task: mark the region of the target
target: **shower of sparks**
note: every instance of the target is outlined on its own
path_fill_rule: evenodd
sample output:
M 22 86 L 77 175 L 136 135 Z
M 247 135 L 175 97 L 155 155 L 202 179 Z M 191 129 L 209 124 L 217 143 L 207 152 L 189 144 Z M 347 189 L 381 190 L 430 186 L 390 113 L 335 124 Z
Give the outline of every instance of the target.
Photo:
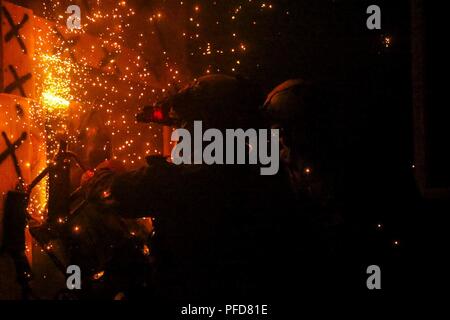
M 70 62 L 66 60 L 62 60 L 61 58 L 56 56 L 43 55 L 37 58 L 38 64 L 43 67 L 40 75 L 42 83 L 40 99 L 40 103 L 43 108 L 48 111 L 51 112 L 58 110 L 65 110 L 69 107 L 70 101 L 74 99 L 71 94 L 71 74 L 72 66 Z
M 82 8 L 82 29 L 69 32 L 65 29 L 67 15 L 62 1 L 42 1 L 39 9 L 35 10 L 36 18 L 34 38 L 34 69 L 35 95 L 30 104 L 31 134 L 47 141 L 39 144 L 39 155 L 45 155 L 40 170 L 50 163 L 56 150 L 59 139 L 67 139 L 71 150 L 82 153 L 88 149 L 86 138 L 94 140 L 102 129 L 111 139 L 102 146 L 103 150 L 111 150 L 111 158 L 120 161 L 129 168 L 144 165 L 146 156 L 162 154 L 162 128 L 157 125 L 143 125 L 136 122 L 135 117 L 140 108 L 173 91 L 195 78 L 210 73 L 245 73 L 259 68 L 261 61 L 254 58 L 259 44 L 253 36 L 255 28 L 264 28 L 265 18 L 270 19 L 270 12 L 277 12 L 288 17 L 290 12 L 267 2 L 257 0 L 207 1 L 157 1 L 153 4 L 147 3 L 138 10 L 132 6 L 135 1 L 94 0 L 88 1 L 90 9 Z M 46 210 L 46 188 L 40 187 L 46 184 L 45 179 L 32 196 L 32 210 L 40 215 Z M 92 123 L 88 122 L 92 114 L 97 114 Z M 267 31 L 276 32 L 266 26 Z
M 83 26 L 81 30 L 74 30 L 73 34 L 65 35 L 66 41 L 57 46 L 63 48 L 53 55 L 49 54 L 49 43 L 55 42 L 55 32 L 41 32 L 36 40 L 37 64 L 42 72 L 37 72 L 38 93 L 41 110 L 34 113 L 40 113 L 40 123 L 53 126 L 53 133 L 47 137 L 51 140 L 55 140 L 58 132 L 65 131 L 66 137 L 74 146 L 84 148 L 79 138 L 87 134 L 83 131 L 95 130 L 100 125 L 107 130 L 114 140 L 112 151 L 113 158 L 132 165 L 143 161 L 146 155 L 160 153 L 159 148 L 151 148 L 158 144 L 153 141 L 161 139 L 159 128 L 138 126 L 135 119 L 139 102 L 141 106 L 148 102 L 151 95 L 161 92 L 161 88 L 150 87 L 149 82 L 151 74 L 138 48 L 131 48 L 136 55 L 131 55 L 125 69 L 117 73 L 118 55 L 127 56 L 130 49 L 125 47 L 125 31 L 130 29 L 135 12 L 124 0 L 112 5 L 101 5 L 101 1 L 91 1 L 92 9 L 89 15 L 83 15 Z M 66 17 L 61 11 L 62 6 L 57 1 L 44 4 L 44 17 L 49 21 L 55 22 L 57 26 L 64 26 Z M 85 35 L 88 28 L 101 30 L 89 36 L 95 40 L 78 55 L 76 46 L 71 47 L 71 38 Z M 78 126 L 93 112 L 98 112 L 101 123 L 96 123 L 89 128 Z M 111 54 L 111 59 L 102 62 L 101 68 L 93 67 L 92 56 L 98 56 L 99 50 L 101 54 Z M 145 150 L 137 150 L 134 141 L 139 139 L 130 139 L 130 136 L 139 137 L 144 140 Z M 59 119 L 64 118 L 63 129 L 54 121 L 55 116 Z M 71 126 L 71 130 L 67 130 L 67 123 Z M 110 146 L 104 145 L 105 150 Z M 54 120 L 49 121 L 48 116 Z
M 89 0 L 90 10 L 82 9 L 82 29 L 71 31 L 74 37 L 89 35 L 99 40 L 82 49 L 64 45 L 56 58 L 61 68 L 71 68 L 68 81 L 62 81 L 63 77 L 57 76 L 58 80 L 40 93 L 40 103 L 48 110 L 68 111 L 68 122 L 78 122 L 91 112 L 96 111 L 101 114 L 102 124 L 112 136 L 113 144 L 104 148 L 111 147 L 112 158 L 130 167 L 144 164 L 146 155 L 162 154 L 162 129 L 158 125 L 147 126 L 136 123 L 135 116 L 139 108 L 172 91 L 198 76 L 214 73 L 241 73 L 252 67 L 247 56 L 252 50 L 252 43 L 246 37 L 270 11 L 274 11 L 276 7 L 268 2 L 252 0 L 223 2 L 205 2 L 185 1 L 147 5 L 144 10 L 133 8 L 133 1 Z M 64 27 L 67 17 L 60 1 L 48 1 L 43 3 L 44 18 Z M 112 54 L 100 69 L 92 67 L 92 57 L 98 55 L 98 51 Z M 37 41 L 36 48 L 48 53 L 44 48 L 55 39 L 55 34 L 40 34 L 40 41 Z M 80 127 L 69 133 L 69 140 L 76 144 L 83 133 Z M 172 44 L 161 42 L 161 32 L 167 32 Z M 179 51 L 186 51 L 187 60 L 175 52 L 173 45 L 179 45 Z M 182 13 L 175 25 L 172 20 L 174 10 Z M 124 60 L 130 49 L 135 54 Z M 161 69 L 155 78 L 154 67 Z M 65 35 L 69 45 L 71 36 Z M 121 64 L 120 73 L 117 68 Z M 51 81 L 53 75 L 46 81 Z

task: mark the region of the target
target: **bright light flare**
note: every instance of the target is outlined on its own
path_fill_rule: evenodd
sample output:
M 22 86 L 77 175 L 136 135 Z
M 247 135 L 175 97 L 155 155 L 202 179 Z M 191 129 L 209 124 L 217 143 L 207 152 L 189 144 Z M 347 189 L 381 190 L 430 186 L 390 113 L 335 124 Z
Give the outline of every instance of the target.
M 68 108 L 70 103 L 69 101 L 63 98 L 56 96 L 53 94 L 49 92 L 43 92 L 42 95 L 42 102 L 47 108 L 50 111 L 57 109 L 64 109 L 64 110 Z

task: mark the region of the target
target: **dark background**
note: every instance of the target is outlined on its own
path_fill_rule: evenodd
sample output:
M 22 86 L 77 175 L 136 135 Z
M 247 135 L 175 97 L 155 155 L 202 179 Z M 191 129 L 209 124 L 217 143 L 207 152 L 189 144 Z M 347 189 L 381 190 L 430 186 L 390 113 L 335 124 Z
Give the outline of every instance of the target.
M 413 116 L 412 65 L 421 61 L 412 61 L 412 1 L 359 1 L 345 0 L 283 1 L 271 1 L 278 9 L 276 13 L 260 12 L 264 19 L 257 19 L 258 28 L 248 27 L 253 17 L 239 20 L 242 26 L 239 30 L 242 37 L 248 39 L 250 51 L 241 58 L 242 65 L 238 72 L 257 81 L 266 92 L 286 79 L 301 77 L 331 84 L 339 94 L 340 100 L 336 105 L 339 115 L 336 121 L 343 131 L 327 133 L 339 135 L 343 138 L 342 153 L 333 156 L 343 166 L 342 170 L 345 182 L 342 190 L 347 201 L 347 227 L 354 230 L 357 249 L 368 254 L 367 264 L 380 264 L 385 276 L 384 288 L 391 292 L 404 292 L 407 286 L 415 293 L 424 277 L 422 264 L 429 264 L 428 258 L 436 245 L 434 241 L 440 233 L 437 224 L 448 209 L 448 201 L 425 200 L 420 194 L 415 176 L 416 165 L 414 155 L 416 129 Z M 445 92 L 436 83 L 442 83 L 436 75 L 443 72 L 435 54 L 445 31 L 445 18 L 437 19 L 443 12 L 434 3 L 426 6 L 427 43 L 425 59 L 433 62 L 425 66 L 427 90 L 426 111 L 426 146 L 416 145 L 426 154 L 428 181 L 436 187 L 449 187 L 448 160 L 445 151 L 446 141 L 449 137 L 445 104 L 439 103 L 439 92 Z M 204 74 L 205 64 L 212 68 L 228 69 L 233 57 L 227 61 L 194 55 L 188 57 L 192 75 Z M 227 37 L 223 36 L 224 26 L 214 27 L 214 22 L 242 1 L 216 2 L 222 6 L 217 15 L 209 14 L 208 31 L 219 42 L 227 43 Z M 366 26 L 366 8 L 373 4 L 380 6 L 382 14 L 382 30 L 368 30 Z M 200 43 L 189 43 L 194 49 Z M 390 38 L 390 44 L 386 45 L 386 38 Z M 230 25 L 227 31 L 235 30 Z
M 412 1 L 387 1 L 318 0 L 312 1 L 272 1 L 277 7 L 287 8 L 258 20 L 258 29 L 240 28 L 243 37 L 251 40 L 249 45 L 253 48 L 242 60 L 241 73 L 258 81 L 266 92 L 286 79 L 300 77 L 331 83 L 340 95 L 340 118 L 335 120 L 344 128 L 345 141 L 344 153 L 335 156 L 337 161 L 344 163 L 345 195 L 349 204 L 349 228 L 355 227 L 357 236 L 354 241 L 361 241 L 360 250 L 372 252 L 369 263 L 386 262 L 386 288 L 402 291 L 408 286 L 416 293 L 421 284 L 435 284 L 425 275 L 424 268 L 430 267 L 440 274 L 432 254 L 445 231 L 440 226 L 448 210 L 448 200 L 429 200 L 421 196 L 415 177 L 415 170 L 422 169 L 426 170 L 427 184 L 440 188 L 449 186 L 448 138 L 450 138 L 447 107 L 444 98 L 444 54 L 443 43 L 446 37 L 444 10 L 430 1 L 424 7 L 425 26 L 424 41 L 424 61 L 412 61 L 412 40 L 416 35 L 412 33 Z M 414 138 L 417 131 L 413 116 L 412 67 L 415 63 L 424 68 L 425 110 L 425 145 L 420 145 Z M 371 3 L 380 6 L 382 13 L 382 30 L 368 30 L 366 26 L 366 9 Z M 206 61 L 192 56 L 189 60 L 193 75 L 201 74 Z M 425 153 L 426 168 L 417 168 L 414 155 L 415 147 Z M 220 62 L 208 60 L 212 65 L 221 67 Z M 228 1 L 224 6 L 232 5 L 240 1 Z M 386 46 L 385 37 L 392 39 L 390 45 Z M 211 26 L 217 17 L 211 15 Z M 245 18 L 241 23 L 249 26 Z M 283 14 L 288 9 L 289 15 Z

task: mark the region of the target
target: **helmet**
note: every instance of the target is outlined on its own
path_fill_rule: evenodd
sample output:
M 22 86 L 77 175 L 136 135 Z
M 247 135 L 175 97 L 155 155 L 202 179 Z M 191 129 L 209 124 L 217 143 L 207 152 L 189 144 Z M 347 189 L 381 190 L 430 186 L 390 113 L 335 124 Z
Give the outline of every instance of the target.
M 294 79 L 286 81 L 275 88 L 268 96 L 264 104 L 263 109 L 264 115 L 272 125 L 276 124 L 286 130 L 292 131 L 291 133 L 301 136 L 310 143 L 323 143 L 337 134 L 337 129 L 339 114 L 339 99 L 335 92 L 333 87 L 326 83 L 315 83 L 299 79 Z
M 280 122 L 283 124 L 297 122 L 301 116 L 302 110 L 305 106 L 305 99 L 308 91 L 311 91 L 312 83 L 299 79 L 293 79 L 286 81 L 279 85 L 269 93 L 264 104 L 263 110 L 272 122 Z
M 244 78 L 217 74 L 201 77 L 180 90 L 175 94 L 167 97 L 151 107 L 144 108 L 144 112 L 138 116 L 138 121 L 145 122 L 165 122 L 165 124 L 181 124 L 198 120 L 203 121 L 205 127 L 216 128 L 224 128 L 247 127 L 251 126 L 251 122 L 257 118 L 258 110 L 261 95 L 257 87 Z
M 287 147 L 291 157 L 300 157 L 308 162 L 313 162 L 322 166 L 334 161 L 341 143 L 342 132 L 340 127 L 339 112 L 339 100 L 334 91 L 334 87 L 326 83 L 315 83 L 299 79 L 287 80 L 275 88 L 268 96 L 264 104 L 264 115 L 273 127 L 278 127 L 282 130 L 281 135 L 283 144 Z

